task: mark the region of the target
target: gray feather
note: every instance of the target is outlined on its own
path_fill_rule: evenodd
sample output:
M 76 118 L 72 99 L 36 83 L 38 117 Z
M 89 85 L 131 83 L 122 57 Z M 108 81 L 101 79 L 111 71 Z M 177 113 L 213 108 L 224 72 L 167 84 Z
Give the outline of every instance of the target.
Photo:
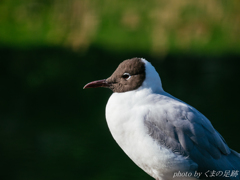
M 188 157 L 198 164 L 199 168 L 198 171 L 206 171 L 211 169 L 216 170 L 223 170 L 221 171 L 240 169 L 240 155 L 236 152 L 231 150 L 228 146 L 223 138 L 213 127 L 209 120 L 203 115 L 195 109 L 180 102 L 181 103 L 171 104 L 171 109 L 165 108 L 165 116 L 159 116 L 153 113 L 156 112 L 150 110 L 144 121 L 148 134 L 158 143 L 162 145 L 171 150 L 175 153 Z

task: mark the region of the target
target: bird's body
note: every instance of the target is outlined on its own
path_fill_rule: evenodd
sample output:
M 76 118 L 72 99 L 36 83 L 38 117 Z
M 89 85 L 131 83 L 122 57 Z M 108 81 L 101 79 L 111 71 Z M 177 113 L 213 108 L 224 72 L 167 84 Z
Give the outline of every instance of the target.
M 110 78 L 105 81 L 101 81 L 101 86 L 108 87 L 114 91 L 108 101 L 106 108 L 106 117 L 109 128 L 113 137 L 126 154 L 142 169 L 157 180 L 166 180 L 171 179 L 175 176 L 179 179 L 194 178 L 231 179 L 240 179 L 237 173 L 232 176 L 216 175 L 217 172 L 222 172 L 229 171 L 238 173 L 240 169 L 240 155 L 236 152 L 230 149 L 222 137 L 213 127 L 209 120 L 197 110 L 189 105 L 165 92 L 162 87 L 160 78 L 154 67 L 148 61 L 139 58 L 135 58 L 125 62 L 125 64 L 120 65 Z M 99 87 L 99 81 L 93 83 L 84 87 L 90 87 L 94 85 Z M 174 175 L 179 172 L 186 175 L 179 177 Z M 139 70 L 133 68 L 137 66 Z M 211 173 L 215 171 L 215 175 Z
M 197 170 L 197 164 L 190 160 L 180 155 L 174 154 L 171 150 L 160 144 L 155 140 L 148 134 L 148 129 L 145 124 L 146 119 L 154 110 L 158 109 L 159 115 L 166 110 L 161 107 L 169 100 L 166 96 L 158 94 L 154 95 L 147 90 L 142 90 L 138 92 L 115 93 L 111 96 L 107 104 L 106 111 L 106 117 L 108 125 L 113 137 L 126 154 L 140 167 L 146 172 L 154 178 L 173 179 L 173 173 L 179 171 L 183 172 L 188 171 L 188 172 L 192 171 Z M 162 100 L 161 103 L 157 103 L 158 100 Z M 161 119 L 161 115 L 157 117 Z M 153 105 L 152 102 L 157 102 L 155 103 Z M 138 102 L 137 104 L 134 102 Z

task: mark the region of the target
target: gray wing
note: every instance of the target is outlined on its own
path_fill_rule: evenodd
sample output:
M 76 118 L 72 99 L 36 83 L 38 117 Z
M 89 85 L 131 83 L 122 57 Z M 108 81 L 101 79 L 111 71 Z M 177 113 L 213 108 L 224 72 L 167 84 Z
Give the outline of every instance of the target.
M 149 135 L 156 141 L 160 144 L 171 150 L 175 153 L 185 156 L 193 161 L 198 164 L 198 171 L 203 171 L 205 172 L 209 170 L 221 171 L 230 170 L 240 170 L 240 157 L 238 153 L 231 150 L 228 146 L 225 141 L 222 137 L 213 127 L 209 120 L 202 114 L 192 107 L 187 105 L 180 102 L 172 105 L 165 109 L 161 106 L 161 116 L 156 115 L 150 108 L 148 114 L 145 118 L 144 122 L 147 128 Z

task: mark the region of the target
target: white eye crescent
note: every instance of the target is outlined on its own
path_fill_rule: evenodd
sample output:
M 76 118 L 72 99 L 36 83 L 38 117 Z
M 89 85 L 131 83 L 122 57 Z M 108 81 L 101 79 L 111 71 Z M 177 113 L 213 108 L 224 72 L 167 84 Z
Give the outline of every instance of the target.
M 129 80 L 131 77 L 132 76 L 128 73 L 124 73 L 122 76 L 125 80 Z

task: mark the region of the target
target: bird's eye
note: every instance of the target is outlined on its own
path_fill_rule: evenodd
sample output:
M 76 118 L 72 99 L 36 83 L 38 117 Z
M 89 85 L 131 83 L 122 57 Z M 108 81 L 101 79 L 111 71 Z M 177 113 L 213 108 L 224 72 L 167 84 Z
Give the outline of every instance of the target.
M 132 76 L 128 73 L 124 73 L 122 76 L 122 78 L 126 79 L 124 80 L 129 80 L 131 77 Z

